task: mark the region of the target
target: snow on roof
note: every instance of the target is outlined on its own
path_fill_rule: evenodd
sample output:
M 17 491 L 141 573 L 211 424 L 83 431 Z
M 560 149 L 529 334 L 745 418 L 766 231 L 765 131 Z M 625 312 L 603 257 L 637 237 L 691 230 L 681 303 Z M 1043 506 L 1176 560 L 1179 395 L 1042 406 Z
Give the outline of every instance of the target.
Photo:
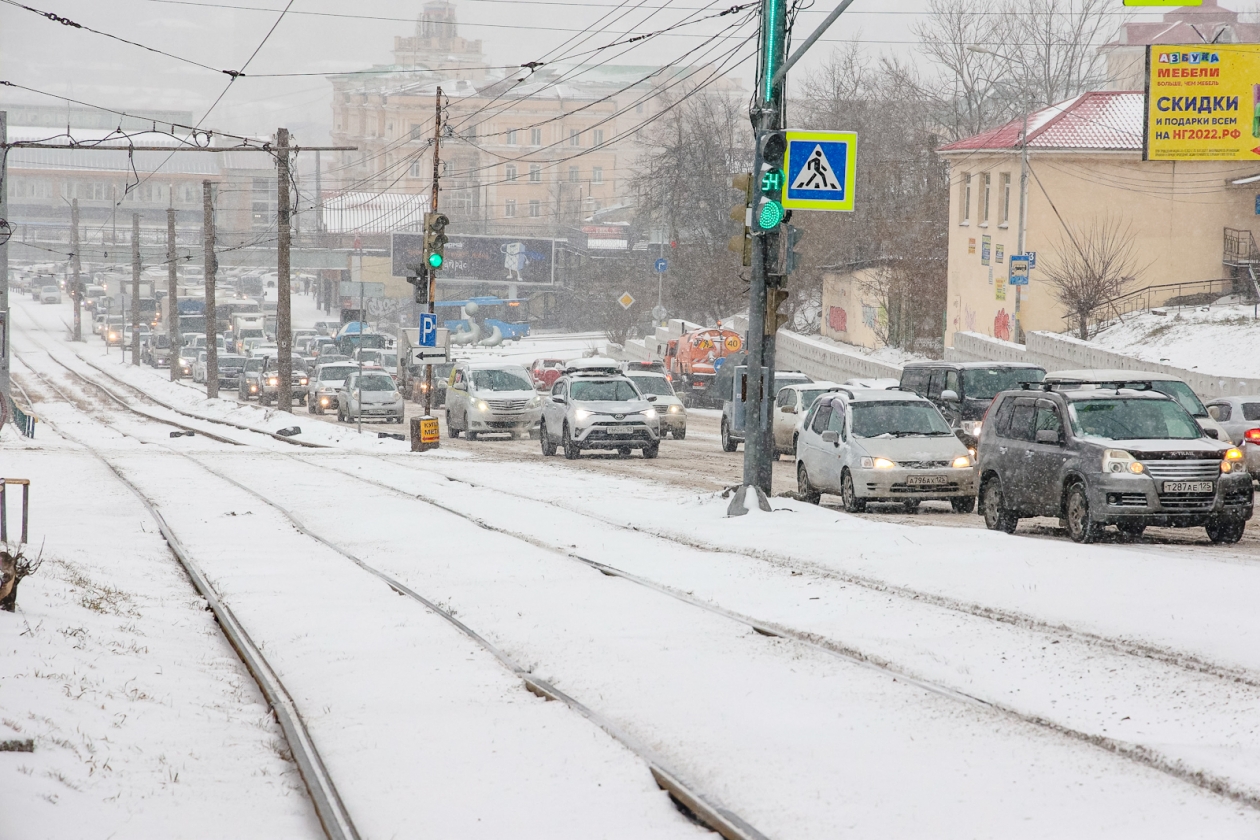
M 1086 149 L 1140 151 L 1143 145 L 1144 93 L 1139 91 L 1097 91 L 1082 94 L 1077 97 L 1031 112 L 1028 116 L 1028 147 L 1034 149 Z M 1023 116 L 998 127 L 941 147 L 940 152 L 1019 149 L 1023 129 Z
M 339 194 L 326 199 L 323 204 L 323 219 L 327 233 L 384 233 L 398 231 L 419 230 L 429 206 L 429 196 L 425 194 L 374 193 L 369 192 L 350 192 Z

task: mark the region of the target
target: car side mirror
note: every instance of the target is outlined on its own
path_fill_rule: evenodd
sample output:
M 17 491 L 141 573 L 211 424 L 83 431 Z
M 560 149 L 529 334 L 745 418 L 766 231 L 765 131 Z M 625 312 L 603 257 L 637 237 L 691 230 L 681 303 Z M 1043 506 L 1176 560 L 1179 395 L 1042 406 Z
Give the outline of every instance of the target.
M 828 430 L 821 433 L 821 440 L 825 443 L 829 443 L 838 446 L 839 438 L 838 432 L 834 430 Z
M 1036 443 L 1058 445 L 1061 443 L 1060 433 L 1056 431 L 1046 429 L 1036 431 Z
M 956 391 L 949 389 L 941 391 L 940 398 L 943 402 L 960 402 L 960 398 Z
M 656 402 L 659 396 L 655 395 L 647 395 L 645 399 L 649 402 Z
M 796 407 L 793 405 L 786 405 L 781 408 L 781 413 L 786 414 L 794 414 L 798 413 Z
M 1216 429 L 1208 428 L 1203 429 L 1204 434 L 1213 439 L 1219 439 L 1219 434 Z
M 552 401 L 559 404 L 563 404 L 566 402 L 566 398 L 561 395 L 552 395 Z

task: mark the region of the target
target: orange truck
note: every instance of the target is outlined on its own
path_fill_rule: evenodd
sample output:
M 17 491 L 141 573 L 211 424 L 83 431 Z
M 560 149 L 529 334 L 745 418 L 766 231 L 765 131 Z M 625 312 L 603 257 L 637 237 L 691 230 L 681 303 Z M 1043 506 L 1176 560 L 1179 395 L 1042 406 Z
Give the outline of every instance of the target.
M 709 397 L 708 391 L 717 371 L 724 363 L 726 357 L 743 351 L 743 337 L 732 330 L 716 327 L 702 329 L 687 333 L 668 342 L 664 361 L 679 397 L 686 405 L 721 404 L 721 397 Z

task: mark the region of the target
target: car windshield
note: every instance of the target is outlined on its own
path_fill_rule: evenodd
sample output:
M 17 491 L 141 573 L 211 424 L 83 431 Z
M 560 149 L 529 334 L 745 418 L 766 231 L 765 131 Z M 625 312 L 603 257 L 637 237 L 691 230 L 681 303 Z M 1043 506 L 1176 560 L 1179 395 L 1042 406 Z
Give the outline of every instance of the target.
M 674 393 L 668 380 L 662 376 L 630 376 L 632 380 L 638 388 L 641 393 L 645 395 L 649 394 L 661 396 L 673 396 Z
M 1171 396 L 1175 400 L 1188 412 L 1195 417 L 1207 417 L 1208 413 L 1205 407 L 1190 387 L 1185 382 L 1174 380 L 1156 381 L 1151 382 L 1152 390 Z
M 827 389 L 810 389 L 801 391 L 801 403 L 805 410 L 808 410 L 816 399 L 822 394 L 831 392 Z
M 625 380 L 611 380 L 607 381 L 579 381 L 573 382 L 570 388 L 572 399 L 582 401 L 602 401 L 621 402 L 639 399 L 639 395 L 632 384 Z
M 334 367 L 325 367 L 321 368 L 319 376 L 321 381 L 343 381 L 348 378 L 351 374 L 357 371 L 357 366 L 338 366 Z
M 473 387 L 478 390 L 501 391 L 529 391 L 533 388 L 523 374 L 512 370 L 476 370 L 472 372 Z
M 1021 383 L 1034 383 L 1041 382 L 1045 376 L 1044 370 L 1033 368 L 996 368 L 966 369 L 961 372 L 965 398 L 970 399 L 992 400 L 1000 391 L 1018 389 Z
M 261 371 L 263 366 L 264 359 L 261 357 L 251 357 L 246 362 L 244 369 L 247 371 Z
M 364 391 L 390 391 L 394 390 L 394 383 L 391 377 L 387 376 L 373 375 L 365 375 L 358 378 L 357 382 L 358 386 Z
M 932 404 L 916 401 L 881 401 L 865 403 L 861 402 L 852 403 L 850 407 L 852 414 L 852 427 L 854 435 L 862 438 L 921 436 L 942 436 L 952 434 L 948 424 Z
M 1162 439 L 1190 440 L 1202 437 L 1203 433 L 1196 421 L 1176 402 L 1169 400 L 1113 398 L 1072 402 L 1069 408 L 1069 415 L 1074 433 L 1080 436 L 1089 436 L 1111 440 Z
M 242 357 L 228 357 L 218 359 L 218 366 L 220 370 L 239 370 L 245 367 L 247 363 Z

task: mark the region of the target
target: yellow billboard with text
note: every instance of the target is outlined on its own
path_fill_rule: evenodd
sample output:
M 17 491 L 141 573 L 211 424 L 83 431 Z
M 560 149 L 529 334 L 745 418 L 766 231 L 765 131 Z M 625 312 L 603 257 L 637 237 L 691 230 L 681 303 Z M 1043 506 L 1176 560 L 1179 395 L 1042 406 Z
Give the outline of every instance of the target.
M 1147 80 L 1144 149 L 1144 158 L 1150 160 L 1243 160 L 1260 161 L 1260 44 L 1151 45 L 1147 49 Z

